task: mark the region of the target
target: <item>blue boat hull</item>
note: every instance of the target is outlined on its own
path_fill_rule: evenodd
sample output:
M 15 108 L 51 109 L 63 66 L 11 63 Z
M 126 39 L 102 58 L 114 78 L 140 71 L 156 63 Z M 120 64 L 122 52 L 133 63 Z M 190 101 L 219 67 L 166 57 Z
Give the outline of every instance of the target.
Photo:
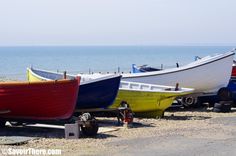
M 106 108 L 113 104 L 114 101 L 118 93 L 121 77 L 120 75 L 110 75 L 112 76 L 107 76 L 102 78 L 91 80 L 85 81 L 80 83 L 76 107 L 76 109 L 87 109 L 102 108 Z M 28 77 L 29 81 L 36 81 L 43 80 L 41 81 L 63 79 L 63 75 L 64 74 L 47 71 L 35 69 L 30 68 L 32 69 L 28 69 Z M 77 76 L 71 75 L 70 75 L 65 76 L 69 79 L 73 79 Z
M 121 76 L 117 77 L 115 77 L 110 79 L 102 80 L 96 82 L 85 84 L 81 84 L 80 86 L 80 90 L 79 90 L 76 108 L 79 109 L 99 108 L 106 108 L 111 105 L 114 101 L 117 95 L 119 89 L 120 79 L 121 81 Z

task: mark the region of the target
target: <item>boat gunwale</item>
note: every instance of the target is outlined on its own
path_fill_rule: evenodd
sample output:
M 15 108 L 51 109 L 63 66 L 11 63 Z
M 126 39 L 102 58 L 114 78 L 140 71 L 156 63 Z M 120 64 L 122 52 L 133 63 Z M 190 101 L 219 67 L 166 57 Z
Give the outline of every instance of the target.
M 159 90 L 144 89 L 138 88 L 140 89 L 132 88 L 126 88 L 120 87 L 119 89 L 121 90 L 132 91 L 149 92 L 164 93 L 174 93 L 178 94 L 182 93 L 186 93 L 186 94 L 194 92 L 195 89 L 193 88 L 189 88 L 181 87 L 177 90 L 164 90 L 167 89 L 175 89 L 175 87 L 173 86 L 157 85 L 145 83 L 133 82 L 125 81 L 121 81 L 121 83 L 127 83 L 128 85 L 132 84 L 136 84 L 140 86 L 143 85 L 145 85 L 149 87 L 149 88 L 152 87 L 156 87 L 161 89 Z
M 164 70 L 160 71 L 156 71 L 143 73 L 139 73 L 125 74 L 121 75 L 123 76 L 122 79 L 135 78 L 147 77 L 159 75 L 163 75 L 175 73 L 184 71 L 200 67 L 205 65 L 210 64 L 217 61 L 227 58 L 236 54 L 233 52 L 228 52 L 230 53 L 220 54 L 216 56 L 211 57 L 211 59 L 210 59 L 206 62 L 200 62 L 200 64 L 188 67 L 185 66 L 187 66 L 191 64 L 191 63 L 188 64 L 178 68 L 174 68 L 168 69 L 166 70 L 174 70 L 172 71 L 168 71 Z M 217 57 L 215 58 L 212 57 Z
M 25 81 L 8 81 L 0 82 L 0 89 L 1 87 L 2 86 L 6 86 L 21 85 L 39 85 L 46 84 L 44 85 L 49 84 L 59 84 L 72 82 L 76 80 L 77 79 L 72 80 L 66 79 L 62 79 L 60 80 L 54 80 L 44 81 L 40 81 L 36 82 L 35 80 L 35 82 Z
M 101 81 L 108 80 L 110 79 L 117 78 L 121 77 L 121 75 L 117 75 L 113 74 L 112 75 L 104 76 L 99 78 L 91 79 L 85 81 L 81 81 L 80 84 L 80 85 L 84 85 L 92 83 L 95 83 Z M 40 75 L 36 74 L 33 70 L 35 70 L 41 72 L 41 71 L 44 72 L 51 74 L 57 74 L 62 75 L 62 73 L 50 71 L 48 70 L 44 70 L 32 68 L 27 68 L 28 71 L 30 71 L 30 73 L 34 76 L 46 81 L 49 81 L 53 79 L 50 79 L 43 77 Z M 69 76 L 74 77 L 72 78 L 80 77 L 82 76 L 78 75 L 66 74 Z M 62 79 L 57 79 L 60 80 Z M 82 80 L 82 78 L 80 79 Z
M 129 88 L 119 88 L 119 90 L 126 91 L 140 92 L 151 93 L 158 93 L 162 94 L 160 93 L 171 94 L 190 94 L 194 92 L 194 89 L 184 90 L 173 91 L 165 90 L 156 91 L 154 90 L 141 90 Z

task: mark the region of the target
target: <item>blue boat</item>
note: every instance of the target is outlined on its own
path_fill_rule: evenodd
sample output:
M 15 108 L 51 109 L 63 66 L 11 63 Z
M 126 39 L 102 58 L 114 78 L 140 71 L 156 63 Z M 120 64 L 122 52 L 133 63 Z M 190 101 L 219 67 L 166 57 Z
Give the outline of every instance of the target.
M 111 76 L 106 76 L 101 78 L 90 80 L 84 81 L 80 83 L 80 88 L 79 90 L 77 102 L 76 109 L 106 108 L 110 106 L 114 101 L 117 95 L 119 88 L 121 77 L 120 75 L 109 75 Z M 43 70 L 28 68 L 27 71 L 28 80 L 32 82 L 33 81 L 39 81 L 56 80 L 63 79 L 65 74 L 53 72 Z M 68 79 L 76 77 L 77 76 L 71 75 L 65 75 Z

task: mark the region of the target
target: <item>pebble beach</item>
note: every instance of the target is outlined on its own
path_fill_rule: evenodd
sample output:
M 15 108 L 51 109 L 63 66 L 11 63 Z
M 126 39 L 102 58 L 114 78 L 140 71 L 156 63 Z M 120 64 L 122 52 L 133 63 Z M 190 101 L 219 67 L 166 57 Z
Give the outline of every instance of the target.
M 161 119 L 155 119 L 135 118 L 131 128 L 121 126 L 117 126 L 117 122 L 116 118 L 97 118 L 101 127 L 97 136 L 93 138 L 88 138 L 84 136 L 76 140 L 70 140 L 64 139 L 64 130 L 62 129 L 29 128 L 25 127 L 8 127 L 1 130 L 0 134 L 11 134 L 20 133 L 21 135 L 25 133 L 29 136 L 38 137 L 26 143 L 16 146 L 0 146 L 1 149 L 12 148 L 24 148 L 47 149 L 59 149 L 62 151 L 62 155 L 138 155 L 209 155 L 236 155 L 236 110 L 234 107 L 230 113 L 216 113 L 212 112 L 211 108 L 199 108 L 197 109 L 187 109 L 169 110 L 165 112 L 165 117 Z

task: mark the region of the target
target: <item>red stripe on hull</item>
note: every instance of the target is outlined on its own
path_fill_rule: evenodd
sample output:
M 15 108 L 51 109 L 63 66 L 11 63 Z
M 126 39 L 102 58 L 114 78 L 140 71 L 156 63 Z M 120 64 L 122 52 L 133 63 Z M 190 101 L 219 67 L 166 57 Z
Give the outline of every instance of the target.
M 15 119 L 19 119 L 42 120 L 49 120 L 66 119 L 70 118 L 74 111 L 77 99 L 77 95 L 79 86 L 80 79 L 76 80 L 63 80 L 43 82 L 30 83 L 26 82 L 21 83 L 0 83 L 0 112 L 2 111 L 9 110 L 9 113 L 0 114 L 0 118 Z

